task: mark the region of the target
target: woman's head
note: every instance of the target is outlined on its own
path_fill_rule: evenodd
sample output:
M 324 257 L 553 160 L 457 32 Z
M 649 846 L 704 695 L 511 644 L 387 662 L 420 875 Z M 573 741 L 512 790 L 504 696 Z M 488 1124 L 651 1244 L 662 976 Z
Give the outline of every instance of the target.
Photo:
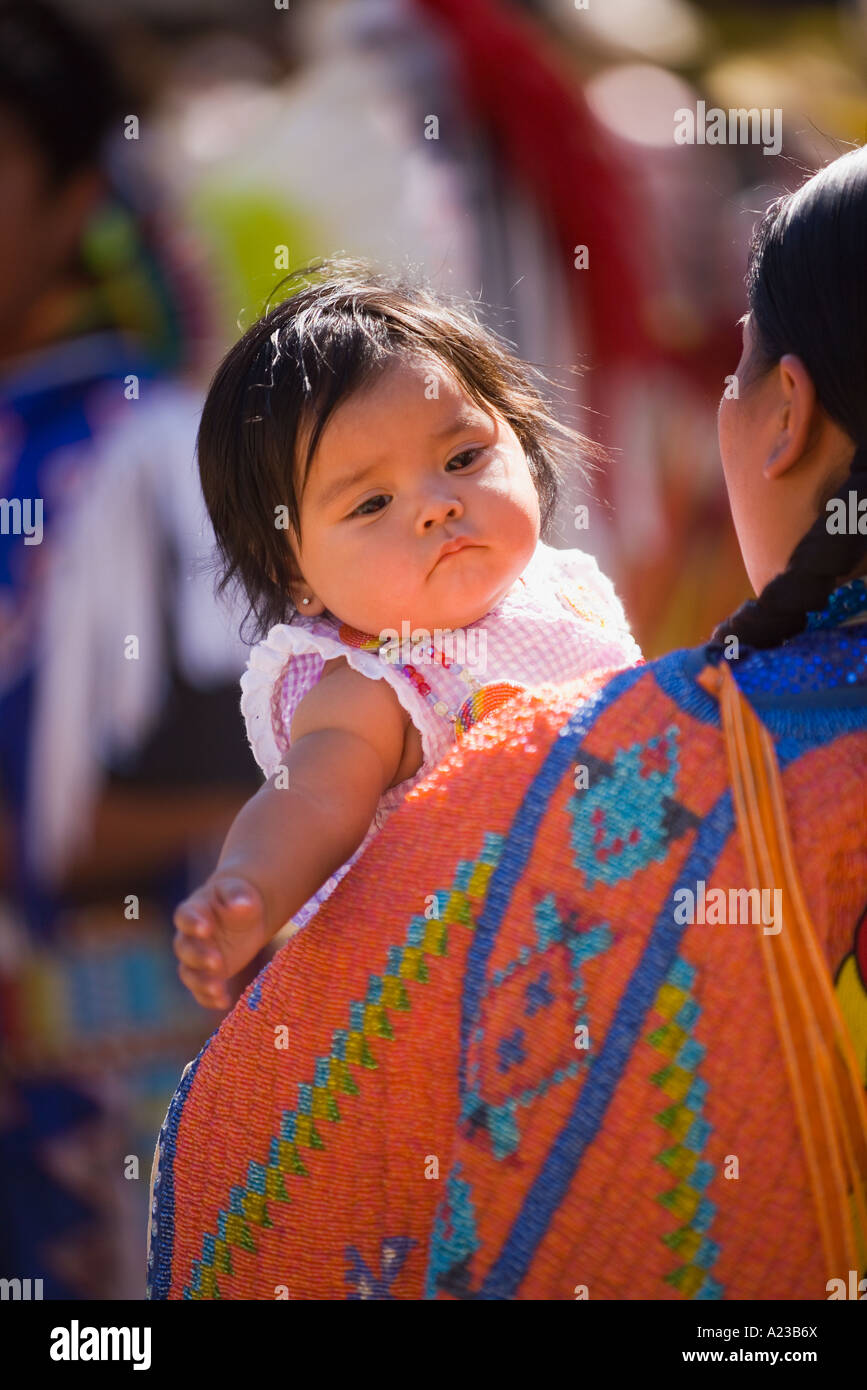
M 744 350 L 735 374 L 737 394 L 726 392 L 719 411 L 720 448 L 734 520 L 747 569 L 758 596 L 715 630 L 718 639 L 733 633 L 752 646 L 771 646 L 804 629 L 807 612 L 821 609 L 835 586 L 862 570 L 867 560 L 867 515 L 863 515 L 864 534 L 855 527 L 840 535 L 827 503 L 834 498 L 867 500 L 867 150 L 859 148 L 842 156 L 771 206 L 753 237 L 747 280 L 750 311 L 744 321 Z
M 42 331 L 44 315 L 31 327 L 29 318 L 58 279 L 74 273 L 84 226 L 104 191 L 99 165 L 103 139 L 124 106 L 110 62 L 97 43 L 51 6 L 36 0 L 0 0 L 0 183 L 4 189 L 0 207 L 0 354 L 4 357 L 31 346 L 30 337 Z
M 373 633 L 408 622 L 429 628 L 463 626 L 482 617 L 509 589 L 526 564 L 555 506 L 559 466 L 569 447 L 572 467 L 585 440 L 555 419 L 531 380 L 531 373 L 468 309 L 445 301 L 424 287 L 376 273 L 359 261 L 344 259 L 315 262 L 292 278 L 313 278 L 252 327 L 228 353 L 211 384 L 198 436 L 202 486 L 223 563 L 221 588 L 235 580 L 244 587 L 258 636 L 299 609 L 310 617 L 324 610 L 351 626 Z M 471 544 L 443 557 L 443 546 L 464 539 Z

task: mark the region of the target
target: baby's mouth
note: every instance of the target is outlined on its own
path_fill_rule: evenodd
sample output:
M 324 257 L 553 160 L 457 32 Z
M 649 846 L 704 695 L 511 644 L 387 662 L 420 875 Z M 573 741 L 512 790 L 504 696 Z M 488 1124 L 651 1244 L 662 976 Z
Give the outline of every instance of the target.
M 481 548 L 480 543 L 472 541 L 467 537 L 456 537 L 446 542 L 441 548 L 434 564 L 433 569 L 437 568 L 440 562 L 469 548 Z

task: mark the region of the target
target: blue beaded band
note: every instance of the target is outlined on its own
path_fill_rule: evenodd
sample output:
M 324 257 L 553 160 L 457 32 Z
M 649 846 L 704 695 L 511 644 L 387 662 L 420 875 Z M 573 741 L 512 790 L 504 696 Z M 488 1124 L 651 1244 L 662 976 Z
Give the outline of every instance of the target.
M 830 596 L 828 603 L 822 611 L 808 613 L 806 628 L 810 630 L 834 627 L 867 610 L 867 584 L 862 578 L 856 578 L 837 588 Z

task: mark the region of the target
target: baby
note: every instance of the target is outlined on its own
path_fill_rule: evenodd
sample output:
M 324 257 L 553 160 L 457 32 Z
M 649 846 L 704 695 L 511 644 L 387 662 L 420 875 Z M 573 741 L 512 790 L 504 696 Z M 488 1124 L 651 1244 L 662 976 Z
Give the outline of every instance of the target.
M 470 312 L 417 287 L 375 273 L 360 262 L 340 259 L 305 268 L 306 283 L 247 332 L 222 361 L 207 397 L 199 431 L 199 471 L 223 566 L 220 588 L 239 583 L 246 595 L 258 640 L 242 680 L 242 707 L 252 748 L 268 780 L 235 818 L 213 875 L 177 909 L 175 945 L 180 977 L 201 1004 L 223 1008 L 229 1005 L 227 982 L 286 924 L 304 926 L 394 808 L 472 724 L 522 689 L 642 660 L 612 586 L 589 555 L 549 548 L 541 539 L 556 503 L 558 474 L 586 451 L 586 440 L 554 418 L 524 365 Z

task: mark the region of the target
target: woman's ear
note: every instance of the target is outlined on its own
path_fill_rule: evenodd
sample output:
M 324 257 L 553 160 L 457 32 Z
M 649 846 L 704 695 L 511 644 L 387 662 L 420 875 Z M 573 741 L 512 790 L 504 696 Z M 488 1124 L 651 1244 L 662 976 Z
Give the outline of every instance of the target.
M 785 354 L 776 366 L 778 396 L 776 407 L 779 417 L 774 440 L 763 467 L 763 476 L 768 480 L 774 480 L 784 475 L 796 464 L 806 451 L 814 431 L 817 406 L 817 397 L 812 379 L 802 360 L 793 354 Z

